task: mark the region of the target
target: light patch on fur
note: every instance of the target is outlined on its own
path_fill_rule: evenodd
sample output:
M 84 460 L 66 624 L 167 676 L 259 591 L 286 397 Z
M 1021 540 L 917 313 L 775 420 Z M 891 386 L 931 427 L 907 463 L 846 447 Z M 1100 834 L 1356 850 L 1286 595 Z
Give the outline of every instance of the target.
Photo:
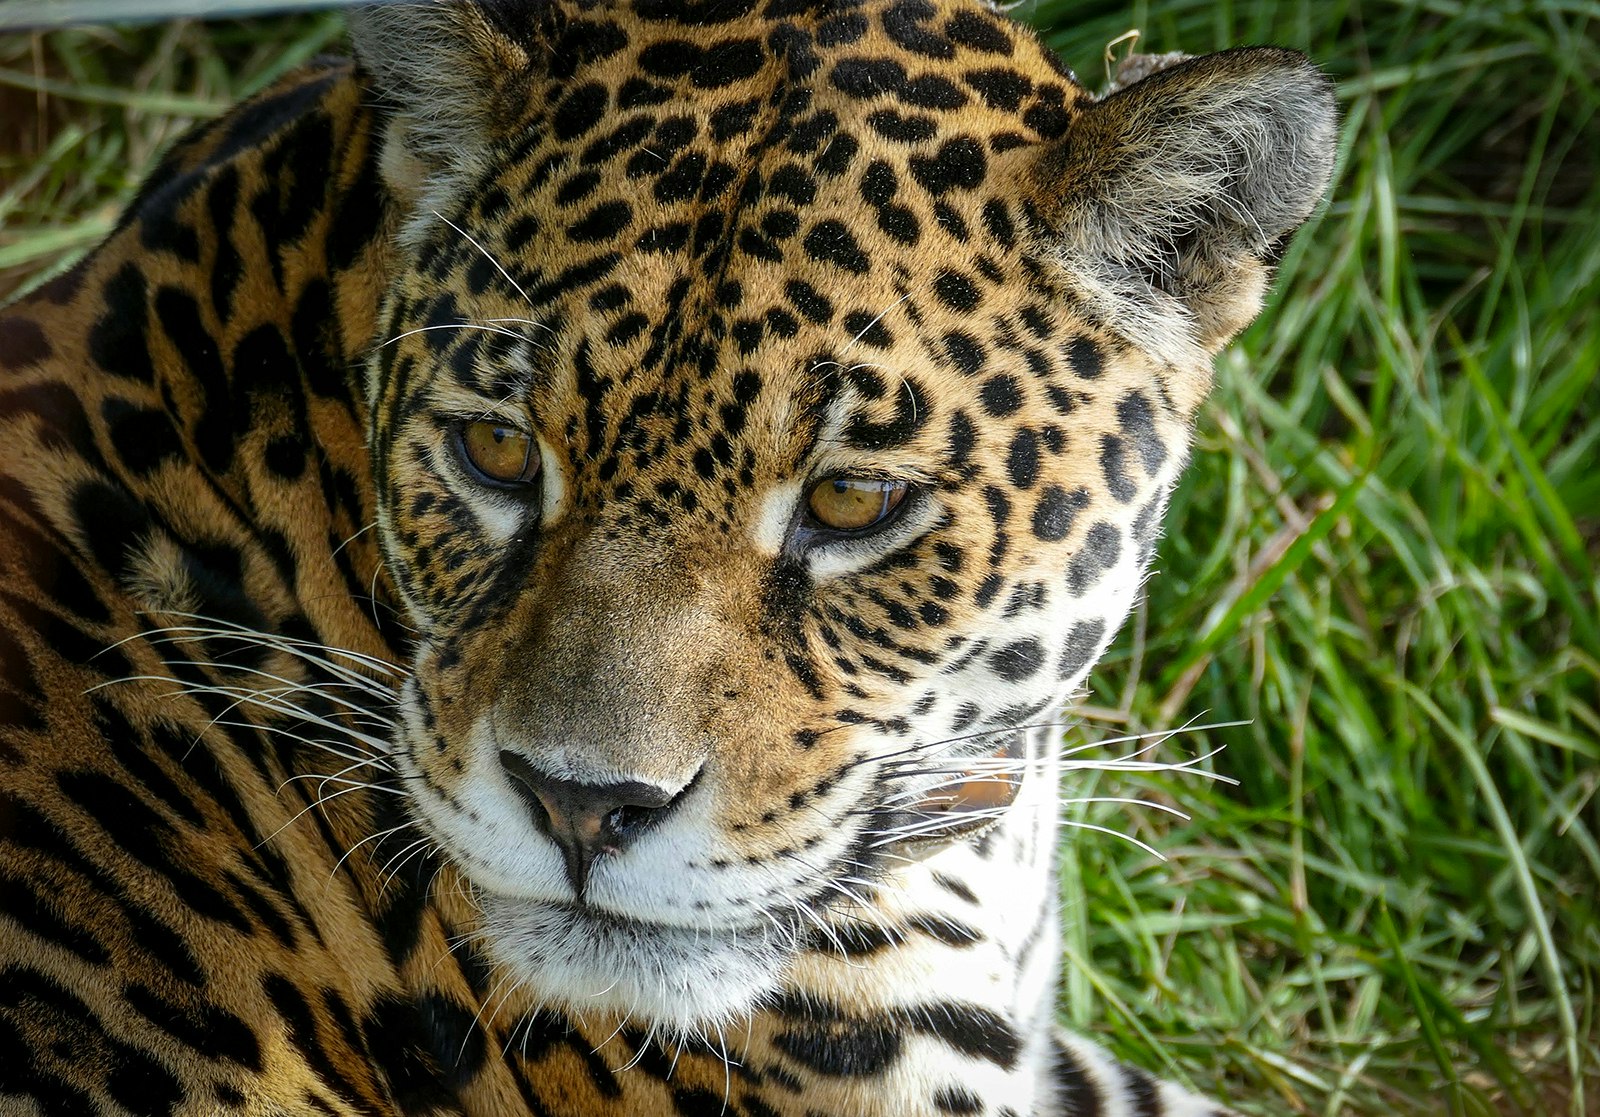
M 635 1020 L 669 1039 L 698 1038 L 724 1030 L 744 1019 L 775 991 L 784 971 L 787 942 L 773 926 L 751 926 L 732 933 L 642 925 L 590 915 L 574 908 L 521 901 L 489 894 L 482 897 L 485 942 L 491 954 L 520 982 L 538 991 L 541 1000 L 570 1012 L 581 1021 L 586 1015 L 603 1015 Z
M 804 493 L 800 481 L 788 481 L 773 487 L 762 497 L 759 509 L 749 526 L 749 534 L 758 554 L 770 557 L 778 555 L 783 549 Z
M 130 556 L 124 586 L 127 592 L 146 609 L 152 612 L 186 615 L 197 614 L 201 609 L 201 598 L 188 573 L 182 548 L 165 532 L 155 532 L 146 536 Z

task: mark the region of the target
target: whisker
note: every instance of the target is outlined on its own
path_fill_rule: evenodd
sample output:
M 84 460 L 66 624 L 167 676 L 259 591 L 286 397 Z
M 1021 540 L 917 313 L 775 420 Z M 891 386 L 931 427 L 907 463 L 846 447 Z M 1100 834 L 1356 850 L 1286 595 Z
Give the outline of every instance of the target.
M 440 330 L 473 330 L 491 333 L 512 338 L 519 341 L 527 341 L 525 335 L 502 327 L 466 321 L 455 323 L 447 323 L 413 328 L 391 337 L 379 344 L 376 348 L 383 348 L 415 335 Z
M 888 306 L 861 329 L 841 351 L 841 357 L 860 341 L 864 335 L 868 332 L 893 310 L 911 297 L 912 292 L 908 291 Z
M 492 254 L 485 249 L 483 245 L 453 222 L 434 209 L 432 214 L 466 240 L 483 255 L 530 306 L 536 305 L 526 292 Z M 529 323 L 539 327 L 554 335 L 554 331 L 541 324 Z
M 381 840 L 409 827 L 409 823 L 402 823 L 388 829 L 379 831 L 357 842 L 342 854 L 330 871 L 329 876 L 330 881 L 338 873 L 344 862 L 362 846 L 369 842 Z

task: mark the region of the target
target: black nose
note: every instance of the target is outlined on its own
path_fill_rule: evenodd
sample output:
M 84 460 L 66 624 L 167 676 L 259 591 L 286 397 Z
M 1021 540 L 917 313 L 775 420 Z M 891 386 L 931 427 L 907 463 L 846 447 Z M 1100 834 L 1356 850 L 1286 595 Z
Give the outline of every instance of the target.
M 519 795 L 526 801 L 537 825 L 562 851 L 569 879 L 576 893 L 582 895 L 590 868 L 598 854 L 619 852 L 661 818 L 689 789 L 674 791 L 649 783 L 632 781 L 593 785 L 562 779 L 543 772 L 518 753 L 502 750 L 499 757 Z

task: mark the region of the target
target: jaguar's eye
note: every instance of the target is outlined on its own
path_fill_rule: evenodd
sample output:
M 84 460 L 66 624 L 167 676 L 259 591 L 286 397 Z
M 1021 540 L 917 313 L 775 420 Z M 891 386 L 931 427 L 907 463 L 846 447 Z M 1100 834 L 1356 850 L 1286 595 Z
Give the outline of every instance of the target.
M 909 487 L 906 483 L 844 476 L 827 479 L 815 484 L 808 496 L 808 517 L 818 526 L 842 532 L 862 532 L 885 522 L 906 497 Z
M 525 431 L 489 420 L 472 421 L 459 428 L 458 439 L 462 454 L 470 465 L 483 479 L 500 486 L 526 486 L 538 477 L 541 463 L 533 437 Z

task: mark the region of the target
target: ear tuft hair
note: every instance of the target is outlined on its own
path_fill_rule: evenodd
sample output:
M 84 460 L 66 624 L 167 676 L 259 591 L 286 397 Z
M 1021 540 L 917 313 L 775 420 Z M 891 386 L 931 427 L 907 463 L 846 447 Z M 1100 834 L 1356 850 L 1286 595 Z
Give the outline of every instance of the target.
M 1311 214 L 1327 189 L 1334 158 L 1336 115 L 1329 79 L 1299 53 L 1273 48 L 1246 48 L 1181 60 L 1164 55 L 1130 74 L 1136 79 L 1084 108 L 1038 168 L 1041 214 L 1074 281 L 1093 311 L 1135 343 L 1165 360 L 1180 363 L 1212 354 L 1257 314 L 1268 271 L 1295 229 Z
M 548 36 L 543 33 L 554 8 L 537 0 L 481 0 L 472 3 L 429 0 L 425 2 L 385 3 L 351 11 L 348 24 L 358 59 L 369 72 L 380 109 L 391 118 L 384 157 L 385 176 L 403 193 L 416 193 L 429 176 L 472 168 L 475 158 L 520 118 L 527 103 L 530 78 L 543 64 Z

